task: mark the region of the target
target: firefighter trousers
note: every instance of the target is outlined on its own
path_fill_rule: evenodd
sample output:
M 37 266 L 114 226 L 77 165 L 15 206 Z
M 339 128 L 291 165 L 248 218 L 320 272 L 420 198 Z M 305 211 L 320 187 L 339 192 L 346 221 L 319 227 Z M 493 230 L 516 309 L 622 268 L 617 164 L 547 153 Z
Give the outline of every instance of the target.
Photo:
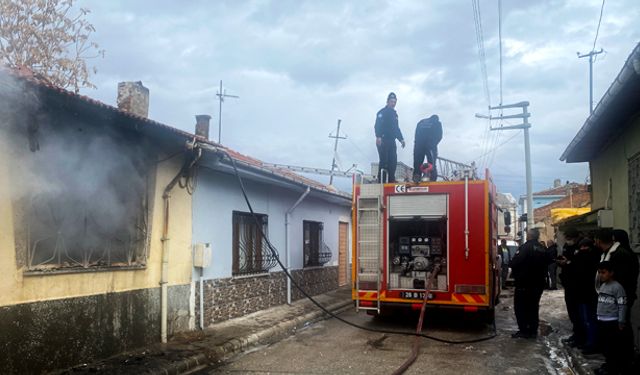
M 397 150 L 396 146 L 395 139 L 390 139 L 382 138 L 381 145 L 377 145 L 377 148 L 379 156 L 378 182 L 384 182 L 383 179 L 390 183 L 395 182 L 395 174 L 397 163 Z M 386 174 L 387 178 L 385 179 L 382 178 L 382 169 L 386 170 Z
M 433 168 L 428 176 L 431 181 L 435 181 L 437 178 L 437 173 L 436 162 L 438 154 L 437 146 L 431 146 L 426 143 L 422 142 L 415 142 L 414 147 L 413 162 L 414 174 L 417 178 L 421 175 L 420 168 L 424 161 L 425 157 L 426 157 L 427 162 L 432 164 Z

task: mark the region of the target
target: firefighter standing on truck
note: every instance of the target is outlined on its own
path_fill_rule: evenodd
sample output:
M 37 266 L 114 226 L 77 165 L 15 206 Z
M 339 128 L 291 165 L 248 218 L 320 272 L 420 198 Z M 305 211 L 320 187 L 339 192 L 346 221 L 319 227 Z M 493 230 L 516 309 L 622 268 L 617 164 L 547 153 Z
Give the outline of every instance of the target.
M 379 156 L 378 179 L 378 183 L 383 182 L 382 171 L 385 170 L 388 177 L 388 182 L 395 182 L 395 174 L 397 163 L 397 157 L 396 138 L 400 141 L 402 147 L 405 148 L 405 142 L 401 131 L 398 124 L 398 116 L 395 107 L 397 100 L 395 93 L 391 92 L 387 98 L 387 103 L 385 107 L 378 111 L 374 128 L 375 129 L 376 143 Z
M 431 170 L 425 173 L 431 182 L 437 179 L 436 159 L 438 154 L 437 147 L 442 138 L 443 134 L 442 125 L 439 120 L 438 116 L 434 114 L 428 118 L 422 119 L 416 126 L 414 145 L 414 158 L 413 169 L 414 167 L 413 178 L 414 182 L 419 182 L 422 178 L 422 166 L 425 156 L 429 164 L 431 164 Z

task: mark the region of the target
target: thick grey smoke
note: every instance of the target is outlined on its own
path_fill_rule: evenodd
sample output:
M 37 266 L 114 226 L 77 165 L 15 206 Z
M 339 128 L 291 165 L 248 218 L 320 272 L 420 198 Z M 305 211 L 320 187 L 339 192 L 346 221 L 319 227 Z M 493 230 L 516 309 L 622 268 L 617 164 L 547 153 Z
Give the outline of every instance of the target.
M 88 110 L 80 113 L 58 105 L 55 94 L 41 92 L 5 75 L 0 78 L 1 95 L 0 115 L 2 146 L 9 150 L 8 173 L 11 199 L 17 215 L 16 229 L 18 248 L 23 250 L 18 258 L 32 269 L 66 267 L 110 266 L 116 264 L 137 264 L 144 261 L 147 235 L 147 181 L 154 159 L 140 134 L 121 124 L 107 122 L 99 111 Z

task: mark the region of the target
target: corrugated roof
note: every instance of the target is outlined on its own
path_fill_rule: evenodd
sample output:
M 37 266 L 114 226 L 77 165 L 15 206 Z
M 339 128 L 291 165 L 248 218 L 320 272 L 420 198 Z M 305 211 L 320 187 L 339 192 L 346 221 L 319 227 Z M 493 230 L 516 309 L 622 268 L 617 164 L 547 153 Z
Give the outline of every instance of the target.
M 600 100 L 593 112 L 587 119 L 561 156 L 560 160 L 568 162 L 585 162 L 590 160 L 609 143 L 611 139 L 620 134 L 629 123 L 629 119 L 637 113 L 640 107 L 640 43 L 638 43 L 630 54 L 618 75 Z
M 0 72 L 4 72 L 12 76 L 41 88 L 49 90 L 57 94 L 78 100 L 99 108 L 106 110 L 140 123 L 154 127 L 162 131 L 166 131 L 182 137 L 186 140 L 191 140 L 195 139 L 199 142 L 205 143 L 225 150 L 231 157 L 245 165 L 253 166 L 253 167 L 279 176 L 294 183 L 300 184 L 344 198 L 350 199 L 351 195 L 347 193 L 339 191 L 331 186 L 323 184 L 319 182 L 302 176 L 288 170 L 266 166 L 261 160 L 245 155 L 227 147 L 205 138 L 147 118 L 130 113 L 87 96 L 78 94 L 54 85 L 49 82 L 46 78 L 37 75 L 28 68 L 10 69 L 0 67 Z

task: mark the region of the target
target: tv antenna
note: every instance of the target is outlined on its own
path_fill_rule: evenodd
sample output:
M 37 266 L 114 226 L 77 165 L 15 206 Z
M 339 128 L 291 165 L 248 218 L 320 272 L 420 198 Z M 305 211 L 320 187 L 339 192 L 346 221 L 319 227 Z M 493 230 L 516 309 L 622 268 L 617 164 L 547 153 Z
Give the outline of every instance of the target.
M 216 95 L 219 99 L 219 126 L 218 143 L 221 144 L 221 122 L 222 116 L 221 118 L 222 110 L 222 104 L 225 98 L 239 98 L 239 96 L 226 94 L 226 90 L 223 90 L 222 80 L 220 80 L 220 83 L 219 90 Z

